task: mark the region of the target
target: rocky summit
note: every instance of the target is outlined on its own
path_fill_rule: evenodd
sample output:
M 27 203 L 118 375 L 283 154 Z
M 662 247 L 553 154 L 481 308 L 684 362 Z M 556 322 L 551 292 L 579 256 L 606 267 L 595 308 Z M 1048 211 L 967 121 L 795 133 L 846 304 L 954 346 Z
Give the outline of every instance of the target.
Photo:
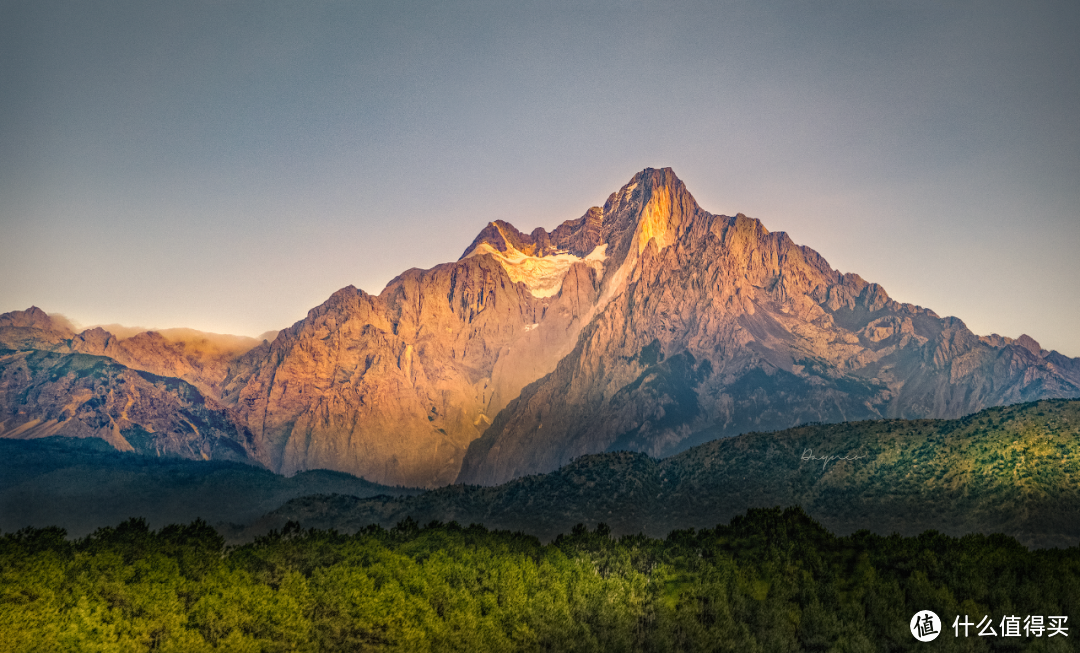
M 527 234 L 501 219 L 485 227 L 456 262 L 400 274 L 378 296 L 347 286 L 270 342 L 230 348 L 194 347 L 153 333 L 120 340 L 105 331 L 75 334 L 35 309 L 0 316 L 0 428 L 0 437 L 27 436 L 43 407 L 34 402 L 62 377 L 27 372 L 24 351 L 42 349 L 61 356 L 95 354 L 127 368 L 184 380 L 185 402 L 213 411 L 216 443 L 282 474 L 321 467 L 349 472 L 383 484 L 431 487 L 452 483 L 497 484 L 522 475 L 550 471 L 583 454 L 630 449 L 661 457 L 719 437 L 809 423 L 889 418 L 955 418 L 992 406 L 1040 399 L 1080 397 L 1080 360 L 1043 350 L 1031 337 L 976 336 L 958 319 L 892 300 L 880 286 L 832 269 L 819 254 L 741 214 L 731 217 L 703 211 L 671 169 L 644 169 L 604 203 L 548 232 L 540 227 Z M 125 436 L 123 424 L 104 402 L 94 410 L 114 441 Z M 55 400 L 49 434 L 65 434 L 66 424 Z

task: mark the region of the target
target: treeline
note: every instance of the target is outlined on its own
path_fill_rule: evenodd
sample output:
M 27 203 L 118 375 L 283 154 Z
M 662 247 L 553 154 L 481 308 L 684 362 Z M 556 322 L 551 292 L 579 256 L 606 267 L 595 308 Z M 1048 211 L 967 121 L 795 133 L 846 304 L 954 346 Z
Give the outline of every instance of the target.
M 970 535 L 958 539 L 931 532 L 910 538 L 862 533 L 836 538 L 798 508 L 753 510 L 715 529 L 676 531 L 664 540 L 629 535 L 615 540 L 603 524 L 593 531 L 580 526 L 548 545 L 523 534 L 436 523 L 421 527 L 410 519 L 389 530 L 373 526 L 353 535 L 288 527 L 245 546 L 226 547 L 220 535 L 203 521 L 152 531 L 138 518 L 73 541 L 60 528 L 28 529 L 0 536 L 0 651 L 170 651 L 193 653 L 204 651 L 732 651 L 736 652 L 950 650 L 1077 650 L 1080 631 L 1072 628 L 1080 609 L 1080 548 L 1029 551 L 1005 536 Z M 977 623 L 986 615 L 996 624 L 1005 616 L 1067 616 L 1068 636 L 979 637 L 975 629 L 957 639 L 950 626 L 958 614 Z M 910 617 L 924 608 L 935 611 L 944 622 L 941 636 L 929 644 L 918 643 L 909 632 Z

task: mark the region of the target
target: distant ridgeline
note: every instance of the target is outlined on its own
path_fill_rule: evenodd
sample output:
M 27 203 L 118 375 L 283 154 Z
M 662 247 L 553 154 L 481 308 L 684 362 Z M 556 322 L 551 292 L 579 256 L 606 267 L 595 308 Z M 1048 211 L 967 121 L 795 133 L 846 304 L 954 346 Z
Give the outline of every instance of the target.
M 131 520 L 72 543 L 57 529 L 26 530 L 0 536 L 0 650 L 16 652 L 61 651 L 250 651 L 442 653 L 456 651 L 593 652 L 730 651 L 734 652 L 922 650 L 909 628 L 913 615 L 929 609 L 941 619 L 928 650 L 1077 651 L 1080 604 L 1080 549 L 1028 551 L 1005 536 L 968 535 L 960 540 L 932 532 L 912 538 L 877 536 L 864 531 L 839 539 L 797 509 L 754 509 L 712 529 L 674 531 L 664 541 L 635 535 L 613 540 L 609 528 L 575 528 L 548 545 L 519 533 L 406 521 L 389 530 L 372 525 L 355 535 L 301 530 L 293 524 L 240 548 L 226 548 L 223 538 L 203 522 L 151 531 L 143 520 Z

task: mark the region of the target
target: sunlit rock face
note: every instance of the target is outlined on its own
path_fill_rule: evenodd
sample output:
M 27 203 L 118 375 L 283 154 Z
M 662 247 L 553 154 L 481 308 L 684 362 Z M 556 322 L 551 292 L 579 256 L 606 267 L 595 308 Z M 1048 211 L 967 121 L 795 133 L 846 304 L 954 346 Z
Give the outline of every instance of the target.
M 468 444 L 482 433 L 496 414 L 528 383 L 552 371 L 558 360 L 568 354 L 596 299 L 598 274 L 589 261 L 574 261 L 561 270 L 557 293 L 535 293 L 525 282 L 512 280 L 503 262 L 491 255 L 477 255 L 425 271 L 411 269 L 392 281 L 378 297 L 350 287 L 340 290 L 300 322 L 279 334 L 255 373 L 226 389 L 225 400 L 234 404 L 257 437 L 261 459 L 270 468 L 286 473 L 315 468 L 337 469 L 389 484 L 429 486 L 454 482 Z
M 1017 340 L 975 336 L 956 318 L 941 318 L 928 309 L 892 301 L 880 286 L 832 269 L 816 251 L 794 244 L 783 232 L 771 233 L 755 219 L 712 215 L 702 210 L 670 170 L 645 170 L 611 198 L 603 209 L 600 231 L 611 252 L 601 280 L 601 307 L 554 372 L 528 387 L 498 415 L 485 434 L 471 445 L 458 480 L 464 483 L 497 484 L 525 474 L 550 471 L 585 453 L 630 449 L 661 457 L 713 438 L 750 431 L 780 429 L 803 423 L 887 418 L 958 417 L 988 406 L 1052 397 L 1080 397 L 1080 361 L 1042 350 L 1027 335 Z
M 458 482 L 489 484 L 551 470 L 584 453 L 630 449 L 659 457 L 717 437 L 806 423 L 897 417 L 957 417 L 994 405 L 1045 398 L 1080 396 L 1080 360 L 1045 351 L 1030 337 L 975 336 L 957 318 L 940 318 L 930 310 L 892 301 L 880 286 L 832 269 L 817 253 L 741 214 L 731 217 L 705 212 L 670 169 L 645 169 L 598 206 L 548 232 L 539 227 L 527 235 L 501 219 L 486 226 L 456 262 L 403 272 L 377 296 L 347 286 L 270 342 L 237 342 L 201 335 L 146 332 L 122 339 L 100 328 L 78 333 L 37 309 L 0 315 L 0 346 L 15 394 L 6 394 L 0 437 L 31 437 L 55 430 L 65 405 L 53 398 L 85 392 L 58 362 L 55 374 L 34 376 L 30 395 L 18 356 L 29 349 L 67 355 L 95 354 L 127 369 L 185 381 L 185 386 L 158 383 L 137 396 L 188 416 L 184 397 L 196 390 L 218 424 L 213 446 L 182 445 L 180 435 L 159 438 L 170 455 L 211 456 L 236 446 L 265 466 L 282 473 L 321 468 L 349 472 L 383 484 L 429 487 Z M 120 402 L 89 400 L 80 404 L 89 432 L 72 421 L 57 434 L 92 434 L 124 447 L 110 424 L 124 424 Z M 184 434 L 184 420 L 160 415 L 144 429 Z
M 120 450 L 201 460 L 222 459 L 256 463 L 250 434 L 232 411 L 217 402 L 220 389 L 233 370 L 245 370 L 245 355 L 259 349 L 255 339 L 176 329 L 161 333 L 148 331 L 122 339 L 99 327 L 75 333 L 66 320 L 51 317 L 35 307 L 0 315 L 0 437 L 25 439 L 51 436 L 98 437 Z
M 998 403 L 1080 394 L 1080 374 L 1022 345 L 979 341 L 957 319 L 941 319 L 929 310 L 893 302 L 881 287 L 831 269 L 818 254 L 744 216 L 715 216 L 701 209 L 670 169 L 643 171 L 599 206 L 549 232 L 539 228 L 526 235 L 504 220 L 488 224 L 455 263 L 404 273 L 376 297 L 348 287 L 277 338 L 255 375 L 238 379 L 224 394 L 256 435 L 262 462 L 285 473 L 322 466 L 349 471 L 382 483 L 433 486 L 450 482 L 497 483 L 520 475 L 549 470 L 584 453 L 627 448 L 662 456 L 714 437 L 810 422 L 887 417 L 958 416 Z

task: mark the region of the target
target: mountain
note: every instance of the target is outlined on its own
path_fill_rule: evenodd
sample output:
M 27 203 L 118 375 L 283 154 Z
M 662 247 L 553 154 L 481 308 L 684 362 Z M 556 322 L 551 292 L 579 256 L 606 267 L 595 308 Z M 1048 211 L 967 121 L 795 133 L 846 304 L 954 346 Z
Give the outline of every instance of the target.
M 582 522 L 591 528 L 606 522 L 614 536 L 641 533 L 660 538 L 677 529 L 710 528 L 752 508 L 799 505 L 830 530 L 842 535 L 865 529 L 885 535 L 896 532 L 909 537 L 931 529 L 954 536 L 976 533 L 1006 533 L 1029 547 L 1074 547 L 1080 539 L 1080 401 L 1051 400 L 989 409 L 958 420 L 887 420 L 809 425 L 772 433 L 753 433 L 712 441 L 659 461 L 640 453 L 620 452 L 583 456 L 550 473 L 519 478 L 495 487 L 455 485 L 408 497 L 309 496 L 295 499 L 248 527 L 247 537 L 296 521 L 305 527 L 354 531 L 374 522 L 388 528 L 410 517 L 422 525 L 434 521 L 482 524 L 488 528 L 521 531 L 548 540 Z
M 707 440 L 754 430 L 773 430 L 805 423 L 891 418 L 957 417 L 991 406 L 1045 398 L 1080 396 L 1080 361 L 1042 350 L 1031 338 L 977 337 L 957 318 L 941 318 L 928 309 L 892 301 L 880 286 L 832 269 L 816 251 L 794 244 L 784 232 L 769 233 L 756 219 L 713 215 L 702 210 L 670 169 L 643 171 L 603 205 L 597 242 L 611 253 L 605 268 L 595 318 L 584 328 L 573 349 L 552 372 L 525 388 L 470 448 L 457 481 L 464 483 L 497 484 L 521 475 L 552 470 L 578 456 L 602 451 L 635 450 L 662 457 Z
M 235 370 L 242 370 L 261 347 L 255 339 L 204 333 L 183 329 L 141 332 L 123 340 L 98 327 L 75 333 L 65 320 L 50 317 L 35 306 L 27 310 L 0 315 L 0 438 L 32 439 L 56 435 L 101 438 L 119 450 L 203 460 L 234 460 L 257 464 L 249 432 L 233 411 L 216 401 L 222 385 Z
M 172 456 L 204 460 L 219 459 L 252 462 L 251 435 L 232 413 L 203 396 L 194 386 L 182 380 L 130 369 L 106 357 L 81 354 L 64 354 L 34 350 L 22 351 L 0 350 L 0 437 L 28 439 L 57 435 L 100 438 L 119 450 L 158 456 Z
M 233 367 L 243 368 L 241 358 L 261 346 L 268 347 L 263 341 L 247 337 L 207 333 L 189 329 L 169 329 L 158 331 L 137 331 L 128 337 L 121 338 L 101 327 L 96 327 L 76 333 L 66 321 L 52 317 L 37 307 L 31 307 L 25 311 L 16 311 L 0 315 L 0 348 L 15 350 L 38 350 L 64 354 L 75 353 L 103 356 L 129 368 L 184 380 L 198 389 L 201 394 L 218 399 Z
M 297 324 L 281 332 L 253 374 L 226 388 L 225 399 L 233 401 L 240 416 L 253 432 L 260 460 L 270 468 L 285 473 L 320 467 L 337 469 L 389 484 L 432 486 L 454 482 L 468 444 L 481 434 L 495 414 L 529 382 L 547 372 L 568 352 L 596 293 L 596 273 L 584 262 L 568 267 L 557 295 L 537 296 L 523 283 L 511 280 L 503 266 L 490 256 L 476 256 L 425 271 L 411 270 L 394 279 L 378 297 L 348 286 Z
M 498 484 L 519 476 L 553 470 L 581 455 L 625 449 L 663 457 L 715 438 L 806 423 L 889 418 L 959 417 L 996 404 L 1080 396 L 1080 360 L 1045 351 L 1031 338 L 977 337 L 957 318 L 941 318 L 928 309 L 892 301 L 880 286 L 832 269 L 817 253 L 741 214 L 729 217 L 703 211 L 671 169 L 644 169 L 604 202 L 549 232 L 540 227 L 527 234 L 502 219 L 485 226 L 456 262 L 401 273 L 378 296 L 347 286 L 270 341 L 234 342 L 147 332 L 123 339 L 101 328 L 78 333 L 34 308 L 0 316 L 0 376 L 0 426 L 0 437 L 29 437 L 45 433 L 110 435 L 154 433 L 152 450 L 190 457 L 213 457 L 233 446 L 250 460 L 283 474 L 318 468 L 339 470 L 389 485 L 436 487 L 451 483 Z M 49 359 L 50 373 L 30 373 L 30 350 L 57 356 L 101 355 L 161 390 L 163 377 L 179 380 L 169 411 L 202 405 L 220 447 L 187 444 L 183 417 L 163 424 L 134 422 L 122 403 L 78 401 L 67 412 L 61 399 L 76 391 L 65 361 Z M 111 381 L 93 386 L 107 395 L 114 387 Z M 83 426 L 71 421 L 77 407 Z

